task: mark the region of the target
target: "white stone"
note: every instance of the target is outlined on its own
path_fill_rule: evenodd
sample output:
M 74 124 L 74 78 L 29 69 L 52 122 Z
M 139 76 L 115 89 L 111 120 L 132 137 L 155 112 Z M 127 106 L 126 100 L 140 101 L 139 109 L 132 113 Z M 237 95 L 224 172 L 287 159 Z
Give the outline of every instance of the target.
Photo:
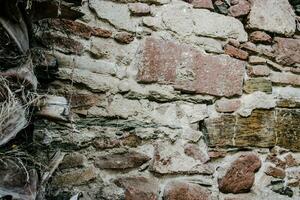
M 287 35 L 285 36 L 290 36 L 294 34 L 296 28 L 295 17 L 294 11 L 288 1 L 289 0 L 253 0 L 251 11 L 248 17 L 249 19 L 248 24 L 250 28 L 259 29 L 267 31 Z
M 72 82 L 77 83 L 83 84 L 92 91 L 95 92 L 104 92 L 109 91 L 113 93 L 117 92 L 118 90 L 119 79 L 113 77 L 109 75 L 102 74 L 98 74 L 91 72 L 87 70 L 75 69 L 74 70 L 69 68 L 60 68 L 59 73 L 59 79 L 74 81 Z
M 103 0 L 89 0 L 89 4 L 90 8 L 94 10 L 99 18 L 107 20 L 112 24 L 119 29 L 122 29 L 127 30 L 132 32 L 136 32 L 138 29 L 139 18 L 133 18 L 130 16 L 130 12 L 127 5 L 125 4 L 114 3 L 114 2 Z
M 191 35 L 191 36 L 186 38 L 187 43 L 194 45 L 199 48 L 205 50 L 206 52 L 217 53 L 224 53 L 223 46 L 223 44 L 219 41 L 215 39 L 211 38 L 195 36 L 196 35 Z
M 275 107 L 276 105 L 276 100 L 273 95 L 269 95 L 265 93 L 258 91 L 247 95 L 243 95 L 241 99 L 241 106 L 237 112 L 240 115 L 244 117 L 246 117 L 250 116 L 253 110 L 256 109 L 270 109 Z
M 239 20 L 233 17 L 227 16 L 226 16 L 203 9 L 193 9 L 191 15 L 192 13 L 192 17 L 194 24 L 194 30 L 195 34 L 203 36 L 206 36 L 216 38 L 220 38 L 224 39 L 231 38 L 236 39 L 242 42 L 243 42 L 247 41 L 248 37 L 243 25 Z

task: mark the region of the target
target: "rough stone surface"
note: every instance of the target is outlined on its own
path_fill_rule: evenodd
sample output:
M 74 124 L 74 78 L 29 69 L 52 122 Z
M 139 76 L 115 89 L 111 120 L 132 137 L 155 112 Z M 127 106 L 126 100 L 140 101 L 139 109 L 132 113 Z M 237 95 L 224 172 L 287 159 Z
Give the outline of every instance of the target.
M 135 152 L 126 152 L 124 153 L 119 153 L 97 156 L 95 163 L 97 167 L 101 168 L 102 169 L 125 169 L 138 167 L 144 163 L 150 160 L 150 158 L 148 156 L 141 153 Z
M 222 38 L 233 38 L 243 42 L 247 41 L 248 37 L 246 32 L 245 31 L 243 26 L 240 21 L 234 18 L 211 12 L 207 10 L 195 10 L 193 13 L 193 18 L 195 25 L 194 32 L 199 35 L 211 37 Z
M 244 91 L 247 93 L 251 93 L 257 91 L 265 92 L 266 93 L 271 94 L 272 92 L 272 82 L 269 80 L 262 78 L 253 78 L 245 81 L 244 86 Z
M 213 5 L 211 0 L 188 0 L 186 1 L 192 4 L 194 8 L 203 8 L 210 9 L 210 10 L 214 9 Z
M 125 177 L 119 178 L 114 181 L 116 185 L 125 189 L 125 200 L 153 200 L 158 200 L 158 194 L 159 190 L 158 183 L 153 179 L 139 176 L 137 177 Z
M 271 71 L 269 67 L 265 65 L 251 65 L 247 67 L 248 74 L 251 76 L 267 76 L 269 75 Z
M 225 176 L 218 180 L 219 188 L 220 191 L 224 193 L 242 193 L 250 191 L 255 179 L 255 173 L 261 166 L 261 162 L 258 156 L 254 154 L 246 154 L 248 155 L 243 155 L 233 162 L 230 167 L 227 171 L 225 175 Z
M 229 13 L 230 16 L 237 17 L 243 16 L 247 15 L 250 11 L 251 5 L 247 0 L 239 0 L 238 3 L 232 6 L 228 9 Z
M 185 182 L 181 181 L 175 181 L 167 184 L 164 190 L 163 198 L 166 200 L 211 200 L 211 192 L 206 189 L 206 188 L 194 183 Z
M 132 34 L 125 32 L 121 32 L 117 33 L 114 37 L 114 39 L 118 42 L 128 44 L 134 40 L 134 36 Z
M 271 166 L 269 166 L 265 172 L 266 174 L 275 178 L 280 178 L 282 179 L 286 176 L 285 171 L 279 168 Z
M 241 59 L 243 60 L 247 60 L 248 56 L 248 53 L 247 52 L 237 48 L 231 45 L 228 44 L 224 46 L 225 53 L 235 58 Z
M 74 170 L 70 172 L 68 172 L 55 176 L 53 180 L 53 184 L 57 186 L 69 186 L 80 185 L 85 184 L 91 180 L 95 179 L 97 176 L 96 168 L 92 166 L 84 169 L 82 169 Z
M 144 3 L 132 3 L 128 4 L 128 7 L 132 14 L 135 15 L 145 15 L 149 14 L 151 10 L 149 5 Z
M 290 36 L 294 34 L 296 26 L 295 21 L 295 15 L 293 10 L 291 6 L 287 0 L 278 1 L 274 0 L 253 0 L 251 11 L 248 17 L 249 19 L 248 24 L 250 28 L 258 29 L 266 31 L 273 32 L 286 35 L 286 36 Z
M 237 94 L 240 95 L 241 93 L 242 80 L 244 71 L 244 63 L 240 61 L 222 55 L 218 56 L 214 56 L 204 55 L 190 48 L 189 46 L 181 45 L 171 42 L 166 42 L 161 40 L 157 40 L 153 38 L 148 38 L 145 43 L 139 66 L 138 81 L 145 83 L 157 82 L 162 83 L 169 83 L 174 84 L 174 87 L 180 90 L 197 93 L 209 94 L 219 96 L 232 96 Z M 219 84 L 221 80 L 222 84 L 220 86 Z M 160 56 L 153 56 L 156 54 Z
M 272 37 L 266 33 L 262 31 L 255 31 L 250 34 L 250 39 L 251 41 L 256 43 L 259 42 L 264 42 L 268 43 L 272 42 Z
M 300 84 L 300 77 L 297 75 L 289 73 L 282 73 L 276 72 L 272 72 L 270 76 L 270 79 L 273 83 L 277 84 L 290 85 L 299 86 Z
M 280 63 L 281 64 L 288 65 L 292 65 L 298 63 L 300 63 L 300 39 L 282 38 L 276 37 L 278 38 L 275 38 L 276 43 L 275 46 L 276 61 Z
M 150 166 L 150 170 L 156 173 L 161 174 L 209 174 L 213 173 L 213 170 L 207 164 L 203 164 L 202 161 L 189 156 L 184 153 L 184 148 L 181 144 L 177 143 L 177 144 L 160 143 L 156 145 L 155 150 L 154 157 Z
M 216 104 L 216 110 L 219 112 L 227 113 L 234 112 L 241 106 L 241 103 L 239 99 L 219 99 L 221 100 L 217 100 L 215 106 Z

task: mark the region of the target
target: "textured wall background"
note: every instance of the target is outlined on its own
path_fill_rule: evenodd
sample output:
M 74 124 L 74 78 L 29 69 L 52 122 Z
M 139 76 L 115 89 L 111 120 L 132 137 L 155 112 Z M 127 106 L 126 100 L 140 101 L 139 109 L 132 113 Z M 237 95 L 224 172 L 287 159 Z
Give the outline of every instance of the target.
M 57 62 L 59 70 L 57 78 L 49 84 L 42 82 L 41 92 L 63 96 L 70 100 L 73 123 L 60 123 L 36 119 L 34 137 L 37 142 L 42 142 L 37 159 L 47 160 L 53 152 L 60 150 L 67 153 L 47 189 L 50 199 L 66 199 L 73 194 L 83 192 L 83 199 L 120 200 L 186 200 L 299 199 L 300 171 L 300 68 L 300 18 L 295 13 L 296 1 L 280 0 L 215 0 L 190 0 L 186 2 L 179 0 L 90 0 L 75 8 L 86 14 L 78 21 L 51 19 L 42 19 L 36 25 L 36 36 L 48 50 L 46 66 L 53 67 Z

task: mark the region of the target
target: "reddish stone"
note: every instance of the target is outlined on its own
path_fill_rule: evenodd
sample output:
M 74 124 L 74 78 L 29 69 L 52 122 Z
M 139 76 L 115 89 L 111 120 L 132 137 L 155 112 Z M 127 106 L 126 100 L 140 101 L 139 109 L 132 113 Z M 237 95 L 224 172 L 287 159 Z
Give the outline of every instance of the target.
M 187 1 L 187 2 L 192 4 L 194 8 L 204 8 L 212 10 L 214 9 L 213 4 L 211 0 L 184 0 Z
M 123 177 L 125 178 L 120 178 L 115 180 L 114 182 L 116 185 L 125 189 L 125 200 L 158 200 L 159 188 L 159 184 L 154 180 L 148 178 L 142 177 Z
M 53 47 L 58 50 L 64 53 L 71 54 L 80 54 L 82 53 L 84 48 L 82 44 L 79 42 L 71 38 L 58 35 L 47 32 L 46 32 L 42 34 L 41 38 L 41 42 L 46 46 L 49 48 L 51 48 Z
M 60 32 L 76 35 L 82 37 L 88 40 L 91 36 L 104 37 L 106 38 L 111 36 L 112 32 L 111 31 L 100 28 L 94 28 L 82 23 L 71 20 L 64 19 L 60 19 L 56 18 L 57 19 L 50 19 L 42 20 L 40 23 L 45 26 L 46 24 L 46 26 L 55 30 L 62 31 Z
M 140 62 L 139 63 L 138 82 L 147 83 L 157 82 L 163 84 L 170 84 L 174 85 L 176 89 L 188 92 L 207 94 L 218 96 L 226 96 L 241 95 L 245 62 L 237 60 L 224 55 L 206 55 L 186 45 L 182 45 L 172 42 L 151 38 L 147 38 L 144 45 Z
M 95 162 L 96 166 L 102 169 L 126 169 L 138 167 L 142 165 L 144 163 L 150 160 L 151 158 L 144 154 L 132 151 L 131 152 L 119 153 L 105 155 L 96 157 Z
M 284 159 L 285 159 L 287 166 L 290 167 L 298 166 L 299 164 L 296 160 L 292 155 L 293 154 L 289 154 L 287 155 L 286 155 Z
M 121 32 L 117 33 L 114 37 L 114 39 L 118 42 L 122 43 L 127 44 L 131 43 L 134 39 L 134 36 L 130 33 L 124 32 Z
M 250 40 L 253 42 L 262 42 L 271 43 L 272 41 L 272 37 L 266 33 L 262 31 L 255 31 L 251 33 L 250 36 Z
M 295 74 L 285 73 L 273 72 L 270 77 L 270 80 L 274 83 L 286 85 L 291 85 L 300 86 L 300 76 Z
M 276 41 L 275 48 L 276 61 L 284 65 L 292 65 L 296 63 L 300 63 L 300 39 L 284 38 L 280 38 L 278 37 L 274 39 Z
M 251 4 L 246 0 L 239 0 L 237 4 L 230 7 L 228 11 L 229 11 L 229 15 L 234 17 L 238 17 L 247 15 L 250 11 L 251 7 Z
M 185 154 L 195 159 L 195 160 L 199 160 L 203 163 L 207 163 L 205 162 L 209 161 L 209 158 L 207 154 L 203 152 L 202 151 L 196 144 L 187 144 L 184 146 L 184 150 Z
M 268 66 L 264 65 L 255 65 L 253 66 L 248 66 L 247 71 L 248 71 L 248 75 L 253 76 L 268 76 L 270 74 L 270 70 Z
M 112 32 L 111 31 L 100 28 L 94 28 L 92 34 L 94 36 L 99 37 L 108 38 L 112 36 Z
M 129 9 L 133 15 L 145 15 L 149 14 L 151 10 L 150 11 L 150 6 L 148 4 L 142 3 L 129 3 L 128 6 Z
M 237 48 L 240 46 L 240 42 L 238 40 L 230 38 L 229 40 L 228 38 L 228 44 L 229 44 Z
M 271 166 L 269 166 L 265 172 L 265 174 L 266 174 L 275 178 L 281 178 L 283 179 L 286 175 L 285 171 L 280 168 L 275 167 Z
M 208 154 L 211 159 L 225 158 L 223 157 L 225 157 L 227 153 L 225 151 L 217 150 L 211 150 L 213 151 L 209 151 Z
M 167 184 L 164 191 L 163 198 L 165 200 L 211 200 L 211 192 L 207 189 L 204 187 L 197 184 L 187 182 L 175 181 L 174 181 Z
M 241 105 L 241 103 L 239 99 L 223 99 L 216 101 L 216 105 L 215 103 L 216 109 L 219 113 L 220 112 L 228 113 L 236 111 Z
M 246 60 L 248 58 L 248 54 L 247 52 L 237 48 L 231 45 L 227 44 L 224 47 L 225 53 L 231 56 L 239 59 Z
M 267 156 L 266 160 L 271 162 L 277 166 L 275 167 L 281 167 L 279 168 L 285 169 L 286 167 L 286 162 L 280 159 L 275 155 L 277 154 L 271 154 Z
M 261 166 L 261 162 L 259 158 L 254 154 L 250 153 L 250 154 L 243 155 L 241 156 L 231 164 L 231 166 L 227 171 L 225 175 L 225 176 L 218 180 L 219 190 L 224 193 L 242 193 L 249 192 L 254 182 L 255 178 L 255 173 Z

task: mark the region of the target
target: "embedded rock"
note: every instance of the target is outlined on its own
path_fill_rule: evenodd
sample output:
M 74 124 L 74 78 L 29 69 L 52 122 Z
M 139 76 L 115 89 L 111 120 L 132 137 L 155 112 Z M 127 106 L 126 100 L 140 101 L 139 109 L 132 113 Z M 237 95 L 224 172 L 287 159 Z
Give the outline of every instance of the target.
M 167 142 L 161 142 L 157 144 L 156 143 L 154 157 L 150 166 L 150 171 L 160 174 L 212 174 L 213 170 L 207 164 L 203 164 L 201 160 L 206 159 L 200 155 L 201 159 L 199 160 L 198 156 L 194 153 L 195 156 L 192 157 L 185 154 L 183 146 L 178 142 L 175 144 L 170 144 Z M 196 159 L 192 158 L 196 156 Z
M 139 65 L 138 81 L 144 83 L 150 83 L 157 82 L 163 84 L 172 84 L 176 89 L 192 93 L 208 94 L 218 96 L 226 96 L 241 95 L 244 70 L 244 62 L 222 55 L 205 55 L 186 45 L 180 45 L 176 43 L 168 41 L 164 41 L 152 38 L 147 38 L 144 45 Z
M 125 32 L 121 32 L 117 33 L 114 37 L 114 38 L 117 42 L 127 44 L 131 43 L 134 39 L 134 36 L 132 34 Z
M 239 17 L 247 15 L 250 11 L 251 5 L 247 0 L 239 0 L 237 4 L 230 7 L 228 11 L 229 11 L 229 15 L 235 17 Z
M 271 43 L 272 41 L 272 37 L 266 33 L 262 31 L 255 31 L 250 34 L 250 39 L 251 41 L 256 43 L 257 42 L 262 42 Z
M 247 52 L 237 48 L 231 45 L 228 44 L 224 46 L 225 53 L 235 58 L 241 59 L 243 60 L 247 60 L 248 56 L 248 53 Z
M 212 2 L 212 0 L 184 0 L 192 4 L 194 8 L 203 8 L 213 10 L 214 8 Z
M 114 182 L 117 186 L 122 187 L 125 191 L 125 200 L 158 200 L 159 188 L 159 184 L 153 179 L 148 178 L 140 176 L 135 176 L 137 177 L 124 177 L 116 179 Z
M 295 15 L 293 9 L 290 4 L 288 0 L 283 0 L 279 1 L 275 0 L 253 0 L 253 1 L 250 13 L 248 17 L 248 24 L 250 28 L 264 30 L 264 31 L 273 32 L 286 35 L 286 36 L 290 36 L 294 34 L 296 27 L 295 19 Z
M 275 48 L 276 61 L 281 64 L 286 65 L 292 65 L 298 63 L 300 63 L 300 39 L 285 38 L 281 38 L 277 37 L 274 39 L 276 43 L 275 46 L 274 44 Z
M 295 74 L 287 73 L 272 72 L 270 76 L 270 80 L 274 83 L 276 84 L 289 85 L 300 86 L 300 78 L 299 76 Z
M 245 81 L 244 86 L 244 91 L 247 93 L 251 93 L 257 91 L 265 92 L 266 93 L 271 94 L 272 92 L 272 82 L 269 80 L 262 78 L 253 78 Z
M 229 16 L 226 16 L 205 10 L 193 10 L 192 15 L 193 13 L 194 28 L 194 32 L 198 35 L 225 39 L 230 38 L 236 39 L 242 42 L 243 42 L 247 41 L 248 37 L 247 33 L 245 32 L 243 24 L 237 19 L 234 18 Z
M 180 181 L 175 181 L 168 183 L 165 187 L 163 197 L 164 200 L 210 200 L 212 199 L 210 191 L 204 187 L 197 184 L 188 182 Z
M 250 191 L 255 179 L 255 173 L 261 166 L 261 162 L 258 156 L 254 154 L 247 154 L 241 156 L 231 164 L 230 168 L 226 172 L 225 176 L 218 180 L 219 190 L 224 193 L 236 193 L 234 194 L 248 192 Z
M 149 14 L 151 10 L 149 5 L 144 3 L 132 3 L 128 4 L 128 7 L 132 14 L 135 15 L 142 16 L 140 15 L 145 15 Z
M 247 67 L 248 74 L 251 76 L 267 76 L 269 75 L 271 71 L 268 66 L 264 65 L 251 65 Z
M 241 105 L 241 101 L 238 99 L 221 99 L 216 101 L 216 106 L 215 104 L 216 109 L 218 112 L 222 112 L 226 113 L 235 112 Z
M 115 153 L 105 155 L 101 155 L 96 157 L 95 162 L 96 166 L 100 168 L 101 169 L 126 169 L 138 167 L 140 166 L 151 159 L 146 155 L 138 152 L 132 151 L 129 152 Z

